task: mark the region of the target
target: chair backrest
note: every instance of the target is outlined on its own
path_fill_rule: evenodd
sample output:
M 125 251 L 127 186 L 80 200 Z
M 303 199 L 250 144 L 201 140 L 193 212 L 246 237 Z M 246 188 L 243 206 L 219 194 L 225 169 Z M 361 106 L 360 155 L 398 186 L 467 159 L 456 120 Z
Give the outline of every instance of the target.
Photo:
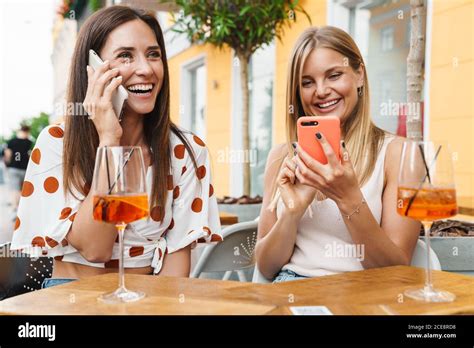
M 34 258 L 30 258 L 27 254 L 22 254 L 18 251 L 14 251 L 10 250 L 10 243 L 0 245 L 0 300 L 31 291 L 40 289 L 44 279 L 51 277 L 53 265 L 53 259 L 48 257 Z
M 413 254 L 412 259 L 411 266 L 417 267 L 426 268 L 427 264 L 427 247 L 426 243 L 422 240 L 418 239 L 416 247 Z M 436 254 L 432 248 L 430 248 L 430 265 L 432 270 L 441 270 L 441 265 L 439 260 Z
M 414 251 L 412 259 L 411 266 L 416 267 L 426 268 L 427 264 L 427 247 L 426 243 L 422 240 L 418 239 L 416 247 Z M 430 248 L 430 264 L 432 270 L 441 270 L 440 262 L 434 250 Z M 256 264 L 255 265 L 254 271 L 253 275 L 252 282 L 257 283 L 270 283 L 271 281 L 266 278 L 260 273 Z
M 253 267 L 255 263 L 254 252 L 255 246 L 257 239 L 257 231 L 258 221 L 249 221 L 234 224 L 222 230 L 223 241 L 217 244 L 206 247 L 202 253 L 192 273 L 191 277 L 196 278 L 203 272 L 212 272 L 237 271 Z
M 253 284 L 254 283 L 259 283 L 264 284 L 272 282 L 266 278 L 262 275 L 258 269 L 257 264 L 255 264 L 254 271 L 252 279 Z

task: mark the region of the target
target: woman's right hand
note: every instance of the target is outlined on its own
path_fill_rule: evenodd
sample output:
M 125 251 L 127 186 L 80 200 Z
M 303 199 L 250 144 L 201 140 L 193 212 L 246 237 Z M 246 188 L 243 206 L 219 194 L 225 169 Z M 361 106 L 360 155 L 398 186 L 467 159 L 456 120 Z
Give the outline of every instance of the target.
M 118 145 L 123 132 L 118 117 L 115 113 L 112 104 L 112 97 L 113 93 L 122 82 L 122 77 L 118 75 L 120 69 L 109 69 L 109 62 L 107 61 L 95 71 L 89 66 L 87 66 L 88 84 L 86 96 L 83 103 L 84 107 L 95 126 L 98 133 L 101 145 Z
M 278 183 L 282 199 L 288 211 L 293 214 L 298 214 L 302 216 L 315 197 L 317 190 L 313 187 L 301 184 L 297 179 L 295 174 L 296 168 L 295 158 L 286 157 L 278 177 Z

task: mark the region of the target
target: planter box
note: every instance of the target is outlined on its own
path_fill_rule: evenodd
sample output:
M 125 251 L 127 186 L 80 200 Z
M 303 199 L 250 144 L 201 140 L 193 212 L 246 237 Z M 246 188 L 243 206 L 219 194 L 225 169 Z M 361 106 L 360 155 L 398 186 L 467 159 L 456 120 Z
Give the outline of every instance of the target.
M 434 250 L 438 257 L 443 271 L 455 272 L 474 276 L 474 237 L 431 237 L 431 248 Z
M 242 222 L 254 220 L 259 216 L 262 204 L 258 203 L 259 204 L 218 204 L 219 211 L 230 213 L 238 216 L 238 222 Z

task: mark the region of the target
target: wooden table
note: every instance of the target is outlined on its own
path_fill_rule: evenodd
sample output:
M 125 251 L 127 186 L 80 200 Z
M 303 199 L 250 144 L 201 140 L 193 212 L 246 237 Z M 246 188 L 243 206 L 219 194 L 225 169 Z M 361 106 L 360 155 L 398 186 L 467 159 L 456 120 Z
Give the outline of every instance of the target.
M 457 200 L 459 212 L 460 214 L 473 215 L 474 215 L 474 197 L 472 196 L 465 196 L 463 197 L 458 197 Z
M 146 292 L 147 297 L 139 302 L 119 305 L 110 305 L 99 303 L 96 298 L 101 293 L 115 289 L 117 285 L 117 273 L 92 277 L 66 284 L 13 297 L 0 302 L 0 313 L 33 315 L 46 314 L 69 314 L 84 315 L 104 314 L 108 315 L 137 314 L 155 315 L 162 314 L 246 314 L 250 315 L 273 314 L 291 314 L 288 306 L 325 305 L 335 314 L 474 314 L 474 277 L 439 271 L 433 271 L 434 284 L 439 288 L 453 292 L 457 297 L 454 303 L 429 304 L 412 300 L 403 296 L 403 291 L 409 288 L 422 286 L 424 279 L 424 269 L 405 266 L 396 266 L 348 273 L 276 284 L 257 284 L 215 280 L 148 276 L 126 274 L 126 282 L 131 289 L 139 289 Z
M 219 212 L 220 219 L 221 225 L 229 225 L 234 224 L 238 222 L 238 216 L 236 215 L 225 212 Z

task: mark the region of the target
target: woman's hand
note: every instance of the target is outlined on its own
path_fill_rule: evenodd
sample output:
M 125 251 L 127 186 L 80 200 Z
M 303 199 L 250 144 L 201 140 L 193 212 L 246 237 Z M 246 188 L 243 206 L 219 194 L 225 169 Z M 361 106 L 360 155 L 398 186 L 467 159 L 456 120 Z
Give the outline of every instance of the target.
M 278 183 L 282 199 L 288 211 L 295 214 L 303 215 L 307 208 L 314 199 L 316 192 L 314 188 L 303 184 L 297 180 L 296 173 L 297 168 L 296 161 L 296 157 L 291 158 L 287 157 L 284 161 L 282 168 L 278 176 Z
M 340 148 L 342 156 L 341 162 L 337 157 L 332 148 L 323 135 L 320 133 L 321 137 L 318 139 L 329 162 L 325 165 L 314 159 L 298 145 L 296 151 L 297 151 L 296 162 L 298 167 L 295 173 L 296 177 L 302 184 L 310 186 L 318 190 L 326 196 L 334 200 L 342 211 L 346 213 L 346 207 L 351 208 L 356 202 L 360 202 L 362 198 L 362 194 L 360 190 L 358 180 L 343 141 L 341 141 Z
M 119 122 L 118 117 L 113 110 L 112 101 L 112 94 L 122 82 L 122 77 L 118 75 L 120 69 L 109 69 L 109 62 L 107 61 L 95 71 L 89 66 L 87 66 L 88 86 L 86 96 L 83 103 L 84 107 L 95 126 L 99 135 L 101 145 L 118 145 L 122 134 L 122 128 Z

